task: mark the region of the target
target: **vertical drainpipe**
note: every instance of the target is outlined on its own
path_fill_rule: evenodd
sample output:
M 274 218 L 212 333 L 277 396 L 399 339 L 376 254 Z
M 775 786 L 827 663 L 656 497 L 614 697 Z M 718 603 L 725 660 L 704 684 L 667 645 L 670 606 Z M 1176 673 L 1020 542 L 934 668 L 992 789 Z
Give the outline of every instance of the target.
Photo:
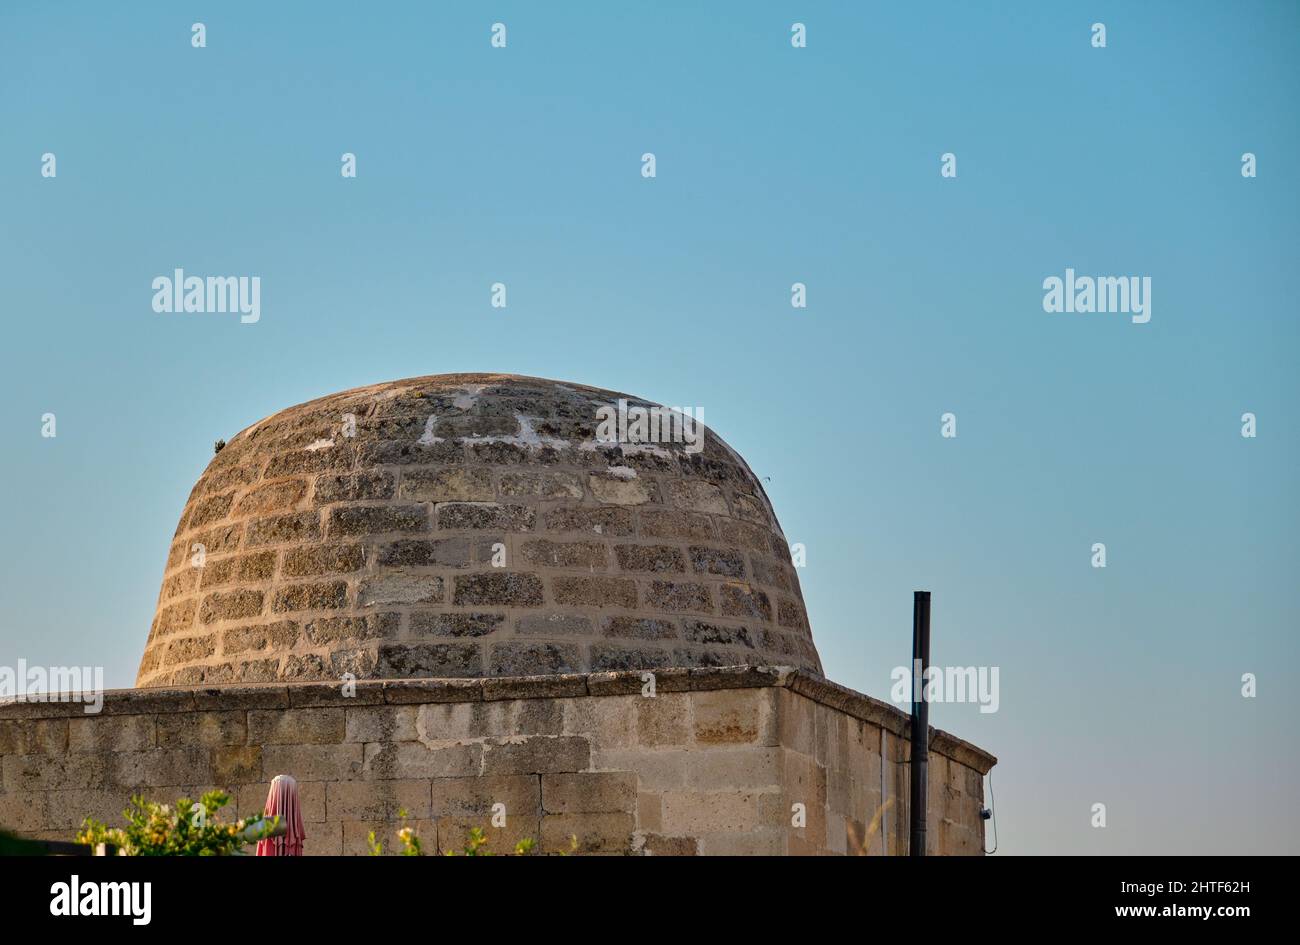
M 928 702 L 925 697 L 925 670 L 929 667 L 930 647 L 930 611 L 931 595 L 929 591 L 915 591 L 914 596 L 914 612 L 912 662 L 912 675 L 913 689 L 910 768 L 910 831 L 909 856 L 926 856 L 927 791 L 928 783 Z

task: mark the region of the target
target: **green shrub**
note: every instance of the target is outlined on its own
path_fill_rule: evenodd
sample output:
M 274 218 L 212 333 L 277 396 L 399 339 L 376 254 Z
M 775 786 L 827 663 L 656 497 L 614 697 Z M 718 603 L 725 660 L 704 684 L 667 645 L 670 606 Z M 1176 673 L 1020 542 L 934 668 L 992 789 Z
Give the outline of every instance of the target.
M 217 814 L 229 801 L 229 794 L 219 790 L 205 793 L 197 803 L 187 798 L 180 798 L 174 806 L 157 803 L 136 795 L 124 813 L 127 824 L 125 828 L 113 828 L 86 817 L 76 842 L 97 845 L 103 843 L 116 847 L 118 855 L 137 856 L 214 856 L 243 854 L 245 846 L 269 835 L 278 825 L 279 817 L 266 819 L 261 816 L 225 823 L 219 821 Z

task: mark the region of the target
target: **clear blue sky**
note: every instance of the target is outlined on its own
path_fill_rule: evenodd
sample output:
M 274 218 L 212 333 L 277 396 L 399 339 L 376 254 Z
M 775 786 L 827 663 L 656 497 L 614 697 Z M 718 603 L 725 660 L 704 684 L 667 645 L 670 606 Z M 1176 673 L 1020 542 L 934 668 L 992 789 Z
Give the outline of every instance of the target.
M 506 371 L 579 381 L 693 407 L 763 475 L 788 536 L 809 548 L 802 589 L 828 675 L 879 698 L 908 654 L 912 589 L 932 589 L 936 662 L 1001 667 L 1001 711 L 938 704 L 931 720 L 999 755 L 994 781 L 1002 853 L 1298 852 L 1297 668 L 1300 589 L 1297 294 L 1300 10 L 1295 3 L 1036 3 L 358 4 L 335 12 L 297 4 L 6 2 L 0 10 L 0 426 L 3 436 L 0 662 L 103 664 L 109 685 L 129 687 L 148 630 L 171 531 L 214 442 L 285 406 L 363 383 L 452 371 Z M 262 320 L 154 314 L 150 281 L 173 270 L 262 277 Z M 1042 279 L 1065 271 L 1153 278 L 1152 320 L 1044 313 Z M 1259 698 L 1240 697 L 1241 673 L 1259 674 Z M 508 284 L 508 310 L 488 306 L 494 281 Z M 490 23 L 507 23 L 508 48 L 489 47 Z M 808 309 L 789 307 L 793 281 L 808 284 Z M 958 438 L 938 436 L 943 411 L 958 415 Z M 341 153 L 357 154 L 358 179 L 340 178 Z M 1258 414 L 1259 437 L 1240 437 L 1242 412 Z M 941 153 L 957 154 L 958 178 L 940 178 Z M 807 23 L 808 49 L 789 46 L 794 21 Z M 1239 174 L 1244 151 L 1258 154 L 1258 179 Z M 1092 49 L 1089 26 L 1106 23 L 1108 48 Z M 1089 826 L 1094 802 L 1107 803 L 1108 828 Z M 57 439 L 40 438 L 44 412 L 58 415 Z M 189 45 L 194 21 L 207 24 L 207 49 Z M 40 177 L 42 153 L 57 154 L 57 178 Z M 1107 543 L 1108 568 L 1089 566 L 1096 541 Z M 657 154 L 657 179 L 639 175 L 645 151 Z

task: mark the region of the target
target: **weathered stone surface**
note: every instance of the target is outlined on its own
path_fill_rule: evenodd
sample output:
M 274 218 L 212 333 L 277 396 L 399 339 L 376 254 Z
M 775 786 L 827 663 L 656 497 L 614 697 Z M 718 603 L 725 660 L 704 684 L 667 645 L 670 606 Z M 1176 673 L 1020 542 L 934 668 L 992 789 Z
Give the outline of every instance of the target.
M 403 472 L 398 494 L 402 498 L 438 502 L 467 501 L 492 501 L 495 495 L 491 475 L 487 469 L 470 467 L 454 467 L 443 469 L 410 469 Z
M 714 611 L 713 598 L 709 586 L 701 583 L 665 581 L 653 581 L 648 585 L 646 593 L 646 605 L 651 609 L 674 613 L 710 613 Z
M 282 620 L 272 624 L 259 624 L 231 627 L 221 631 L 222 653 L 226 655 L 240 654 L 269 648 L 284 649 L 291 648 L 297 641 L 301 632 L 298 623 L 292 620 Z
M 507 820 L 514 817 L 529 818 L 535 823 L 540 811 L 540 778 L 536 775 L 497 776 L 442 778 L 432 784 L 432 813 L 433 817 L 480 818 L 482 827 L 486 827 L 496 804 L 503 804 Z
M 682 480 L 669 483 L 668 490 L 669 501 L 677 507 L 698 512 L 726 515 L 729 511 L 721 489 L 714 484 L 695 480 Z
M 659 619 L 616 616 L 618 617 L 607 617 L 602 623 L 602 631 L 605 637 L 645 640 L 663 640 L 680 638 L 676 621 Z
M 283 710 L 251 710 L 248 714 L 248 740 L 250 744 L 333 744 L 343 742 L 345 733 L 344 708 L 304 708 Z
M 245 538 L 245 545 L 250 547 L 260 545 L 319 540 L 320 536 L 320 515 L 314 511 L 254 519 L 248 523 Z
M 307 610 L 336 609 L 343 608 L 347 602 L 347 584 L 343 581 L 330 581 L 316 584 L 299 584 L 289 585 L 278 589 L 272 602 L 272 612 L 279 613 Z
M 550 499 L 566 498 L 581 499 L 584 493 L 581 479 L 576 474 L 553 472 L 540 473 L 534 472 L 512 472 L 501 475 L 500 486 L 501 494 L 506 497 L 527 496 Z
M 379 647 L 377 673 L 384 678 L 398 678 L 418 676 L 478 676 L 482 674 L 482 654 L 478 646 L 471 644 L 450 643 L 446 644 L 392 644 Z
M 518 741 L 489 742 L 484 748 L 484 774 L 527 774 L 582 771 L 587 768 L 590 758 L 590 745 L 586 738 L 567 736 L 531 736 Z
M 464 567 L 470 563 L 470 544 L 467 538 L 451 538 L 430 540 L 410 539 L 400 540 L 380 546 L 376 563 L 381 566 L 421 566 Z
M 412 818 L 428 818 L 431 804 L 431 788 L 428 780 L 387 780 L 383 781 L 344 781 L 328 783 L 326 789 L 326 815 L 328 819 L 347 820 L 364 819 L 395 823 L 399 820 L 399 811 L 404 810 Z
M 441 602 L 445 594 L 443 577 L 437 575 L 415 574 L 397 572 L 364 581 L 358 587 L 358 604 L 363 607 Z
M 505 622 L 505 616 L 499 613 L 442 613 L 419 612 L 411 614 L 410 625 L 412 634 L 416 636 L 447 637 L 462 637 L 471 638 L 485 636 L 496 632 L 501 629 Z
M 230 438 L 197 483 L 169 548 L 155 619 L 137 677 L 138 685 L 212 686 L 242 682 L 438 674 L 567 673 L 607 667 L 717 666 L 744 660 L 784 663 L 820 672 L 788 551 L 759 481 L 711 430 L 697 454 L 675 441 L 644 448 L 599 440 L 596 410 L 627 396 L 584 386 L 503 375 L 447 375 L 380 384 L 332 395 L 281 412 Z M 726 632 L 684 631 L 675 615 L 715 617 Z M 418 649 L 444 642 L 478 649 Z M 607 622 L 633 613 L 645 621 Z
M 410 779 L 419 778 L 432 779 L 477 776 L 481 771 L 484 750 L 482 744 L 459 744 L 436 746 L 415 742 L 390 744 L 368 744 L 365 749 L 364 772 L 368 779 Z
M 335 507 L 330 510 L 328 530 L 331 536 L 359 536 L 392 533 L 427 531 L 429 526 L 427 513 L 424 507 L 417 505 L 381 505 L 377 506 L 351 506 Z
M 588 487 L 593 497 L 603 503 L 626 506 L 643 504 L 652 501 L 656 495 L 653 484 L 643 479 L 625 477 L 607 474 L 591 474 L 588 478 Z
M 244 515 L 290 509 L 305 497 L 307 490 L 307 480 L 294 479 L 269 483 L 258 487 L 244 494 L 235 506 L 235 514 Z
M 637 607 L 637 594 L 635 582 L 629 579 L 606 577 L 577 577 L 561 576 L 553 579 L 552 588 L 557 603 L 569 605 L 588 605 L 592 606 L 609 605 L 631 609 Z
M 609 537 L 627 537 L 634 533 L 633 517 L 630 511 L 620 508 L 589 508 L 585 507 L 569 508 L 560 507 L 547 512 L 545 521 L 547 530 L 555 532 L 576 532 L 589 533 Z
M 541 824 L 540 850 L 544 853 L 569 853 L 585 854 L 630 852 L 635 820 L 631 813 L 561 813 L 544 815 Z
M 539 540 L 524 542 L 521 547 L 521 554 L 524 561 L 533 566 L 570 569 L 576 568 L 590 570 L 608 568 L 609 558 L 607 547 L 603 544 L 595 542 L 562 542 Z
M 703 546 L 691 546 L 689 550 L 693 570 L 698 573 L 718 575 L 735 578 L 743 578 L 745 574 L 744 554 L 734 549 L 720 549 Z
M 436 505 L 436 523 L 439 530 L 490 530 L 510 532 L 527 532 L 534 528 L 536 515 L 535 510 L 529 506 L 485 502 L 479 503 L 447 502 Z
M 474 574 L 456 575 L 454 579 L 454 591 L 453 602 L 457 605 L 491 605 L 525 607 L 539 607 L 543 601 L 543 589 L 541 580 L 533 573 L 485 572 Z
M 208 624 L 223 620 L 244 618 L 256 616 L 261 612 L 264 601 L 264 595 L 261 591 L 251 590 L 233 590 L 226 592 L 216 592 L 208 595 L 203 599 L 199 615 L 201 623 Z
M 590 660 L 592 671 L 657 670 L 668 666 L 672 663 L 673 655 L 671 651 L 661 647 L 641 646 L 607 643 L 592 644 Z
M 520 617 L 517 624 L 517 633 L 521 636 L 572 637 L 590 638 L 593 634 L 591 622 L 587 617 L 558 613 L 533 613 Z
M 645 572 L 666 572 L 679 573 L 685 570 L 684 558 L 680 549 L 666 545 L 617 545 L 615 547 L 619 568 L 624 571 Z
M 630 772 L 612 772 L 608 773 L 567 773 L 545 774 L 541 776 L 542 794 L 542 809 L 547 813 L 584 813 L 629 811 L 633 809 L 637 791 L 637 776 Z
M 313 496 L 314 502 L 319 505 L 342 501 L 391 499 L 395 493 L 395 477 L 390 472 L 362 472 L 341 474 L 323 474 L 316 478 Z
M 167 691 L 158 689 L 105 693 L 102 715 L 86 716 L 76 704 L 0 704 L 0 822 L 33 836 L 67 840 L 86 814 L 116 823 L 131 792 L 168 802 L 218 786 L 233 794 L 232 816 L 260 811 L 271 776 L 286 772 L 299 780 L 311 854 L 365 853 L 370 829 L 394 847 L 402 809 L 430 851 L 442 843 L 459 850 L 471 828 L 487 829 L 494 850 L 507 853 L 521 837 L 535 838 L 542 852 L 567 852 L 573 835 L 579 852 L 648 855 L 895 854 L 906 853 L 906 715 L 890 706 L 807 674 L 753 665 L 712 670 L 671 668 L 655 672 L 657 695 L 644 697 L 641 674 L 562 674 L 489 680 L 414 679 L 359 685 L 350 696 L 327 683 Z M 983 850 L 982 777 L 993 759 L 958 738 L 935 730 L 931 758 L 931 853 L 979 855 Z M 807 826 L 791 826 L 791 804 L 805 805 Z M 506 827 L 492 826 L 495 804 L 505 805 Z
M 152 749 L 157 745 L 155 720 L 151 715 L 133 716 L 103 716 L 44 722 L 44 737 L 33 739 L 25 747 L 29 750 L 40 748 L 42 754 L 60 754 L 65 745 L 69 752 L 108 751 L 122 752 Z
M 540 642 L 511 642 L 496 644 L 491 648 L 489 659 L 489 674 L 495 676 L 520 676 L 532 672 L 547 674 L 564 674 L 580 672 L 583 662 L 580 648 L 575 645 Z
M 361 544 L 340 543 L 289 549 L 285 553 L 281 571 L 285 577 L 304 577 L 340 573 L 350 573 L 361 569 L 365 562 L 365 550 Z

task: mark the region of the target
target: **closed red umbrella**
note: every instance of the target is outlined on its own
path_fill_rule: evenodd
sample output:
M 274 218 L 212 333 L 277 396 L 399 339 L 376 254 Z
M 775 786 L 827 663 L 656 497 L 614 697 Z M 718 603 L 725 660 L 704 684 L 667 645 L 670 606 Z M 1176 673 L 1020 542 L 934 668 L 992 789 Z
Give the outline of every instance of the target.
M 282 834 L 257 841 L 256 856 L 302 856 L 305 837 L 297 784 L 294 778 L 288 775 L 277 775 L 272 781 L 264 809 L 265 817 L 278 816 L 285 830 Z

